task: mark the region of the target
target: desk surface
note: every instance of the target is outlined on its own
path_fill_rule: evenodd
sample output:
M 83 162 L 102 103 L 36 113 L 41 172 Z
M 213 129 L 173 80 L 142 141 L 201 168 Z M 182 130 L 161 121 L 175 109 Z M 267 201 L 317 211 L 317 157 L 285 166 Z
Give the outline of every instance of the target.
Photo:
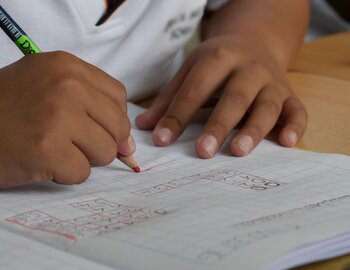
M 335 152 L 350 155 L 350 81 L 341 80 L 328 77 L 321 76 L 302 73 L 290 72 L 288 76 L 291 85 L 296 93 L 301 99 L 307 108 L 309 116 L 309 123 L 308 128 L 303 138 L 298 145 L 299 148 L 315 151 L 326 152 Z M 333 259 L 298 268 L 298 270 L 344 270 L 346 266 L 350 266 L 350 255 Z
M 303 149 L 322 152 L 340 153 L 350 155 L 350 81 L 341 80 L 332 78 L 302 73 L 297 73 L 291 72 L 288 76 L 290 82 L 293 89 L 303 102 L 307 108 L 309 118 L 309 122 L 307 130 L 298 146 Z
M 350 32 L 346 32 L 344 33 L 328 36 L 305 44 L 301 49 L 299 55 L 291 66 L 290 70 L 314 74 L 341 79 L 350 80 Z
M 318 151 L 334 152 L 338 152 L 350 155 L 350 126 L 349 122 L 350 110 L 350 32 L 327 37 L 305 44 L 300 51 L 299 55 L 290 68 L 291 71 L 303 72 L 303 74 L 291 73 L 289 75 L 290 82 L 298 95 L 306 105 L 309 112 L 309 127 L 304 137 L 298 146 L 302 148 Z M 350 269 L 350 255 L 348 255 L 298 268 L 298 270 L 337 270 Z M 307 75 L 309 74 L 314 74 L 319 76 Z

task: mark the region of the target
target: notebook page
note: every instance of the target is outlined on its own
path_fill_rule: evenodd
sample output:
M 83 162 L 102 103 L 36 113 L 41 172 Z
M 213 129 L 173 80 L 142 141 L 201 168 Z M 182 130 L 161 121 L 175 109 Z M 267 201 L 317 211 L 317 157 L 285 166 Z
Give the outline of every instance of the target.
M 343 234 L 316 242 L 302 246 L 294 250 L 272 262 L 265 268 L 270 270 L 289 269 L 296 266 L 305 265 L 305 263 L 312 261 L 325 260 L 337 256 L 345 255 L 349 253 L 350 247 L 350 232 Z
M 153 146 L 150 133 L 132 129 L 138 147 L 135 157 L 144 172 L 136 175 L 118 161 L 105 168 L 95 168 L 88 182 L 74 187 L 60 186 L 50 183 L 31 186 L 0 192 L 0 212 L 1 224 L 11 231 L 24 233 L 30 238 L 79 255 L 109 266 L 124 269 L 154 269 L 162 266 L 168 269 L 232 269 L 232 266 L 251 268 L 258 268 L 297 246 L 345 232 L 349 229 L 350 203 L 350 158 L 345 156 L 319 154 L 282 148 L 265 140 L 250 156 L 243 158 L 233 158 L 224 150 L 211 160 L 201 160 L 196 157 L 193 148 L 193 141 L 200 131 L 200 125 L 192 125 L 177 143 L 167 148 L 158 148 Z M 137 108 L 129 107 L 130 113 L 135 113 Z
M 111 269 L 69 254 L 39 243 L 18 235 L 12 234 L 0 229 L 0 269 L 15 270 L 23 269 L 30 270 L 42 270 L 46 269 L 56 270 L 60 269 L 71 270 L 94 270 L 98 269 L 105 270 Z

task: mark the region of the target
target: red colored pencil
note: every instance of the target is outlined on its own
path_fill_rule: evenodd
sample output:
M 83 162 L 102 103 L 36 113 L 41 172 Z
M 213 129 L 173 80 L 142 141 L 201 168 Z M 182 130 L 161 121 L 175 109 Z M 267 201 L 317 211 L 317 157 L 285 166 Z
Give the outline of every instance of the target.
M 130 168 L 134 170 L 136 173 L 140 173 L 141 171 L 140 167 L 137 164 L 133 156 L 125 156 L 119 153 L 118 152 L 117 157 L 119 160 Z

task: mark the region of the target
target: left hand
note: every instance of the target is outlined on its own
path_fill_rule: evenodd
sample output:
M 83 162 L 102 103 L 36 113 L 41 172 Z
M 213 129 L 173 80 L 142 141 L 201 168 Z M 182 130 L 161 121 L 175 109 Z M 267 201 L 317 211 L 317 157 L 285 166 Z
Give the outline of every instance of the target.
M 248 111 L 249 116 L 243 127 L 239 130 L 230 143 L 231 153 L 236 156 L 244 156 L 250 153 L 255 147 L 273 128 L 277 122 L 283 125 L 279 135 L 279 143 L 284 146 L 293 147 L 302 136 L 307 126 L 307 114 L 305 108 L 293 92 L 288 84 L 284 72 L 271 52 L 271 48 L 265 47 L 255 41 L 233 36 L 220 36 L 205 41 L 195 49 L 170 83 L 155 100 L 149 110 L 138 117 L 135 122 L 140 129 L 153 129 L 153 140 L 156 146 L 166 146 L 171 144 L 180 136 L 195 114 L 218 90 L 222 90 L 218 101 L 195 144 L 197 155 L 202 158 L 211 158 L 217 153 L 226 138 Z

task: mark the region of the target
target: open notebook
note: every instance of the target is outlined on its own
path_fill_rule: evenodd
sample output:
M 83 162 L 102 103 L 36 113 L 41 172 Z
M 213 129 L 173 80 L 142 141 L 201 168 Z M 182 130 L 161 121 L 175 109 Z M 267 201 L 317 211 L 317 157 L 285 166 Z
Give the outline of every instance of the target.
M 151 133 L 132 129 L 138 148 L 135 157 L 144 171 L 136 175 L 118 161 L 104 168 L 96 168 L 87 182 L 77 186 L 64 186 L 51 183 L 33 185 L 0 192 L 0 269 L 208 269 L 282 269 L 316 260 L 346 253 L 350 250 L 350 188 L 350 157 L 338 155 L 320 154 L 283 148 L 267 141 L 262 142 L 252 154 L 244 158 L 234 158 L 224 151 L 211 160 L 200 160 L 194 155 L 193 142 L 200 130 L 200 125 L 192 125 L 177 143 L 167 148 L 157 148 L 152 145 Z M 130 105 L 129 109 L 132 119 L 139 108 Z

